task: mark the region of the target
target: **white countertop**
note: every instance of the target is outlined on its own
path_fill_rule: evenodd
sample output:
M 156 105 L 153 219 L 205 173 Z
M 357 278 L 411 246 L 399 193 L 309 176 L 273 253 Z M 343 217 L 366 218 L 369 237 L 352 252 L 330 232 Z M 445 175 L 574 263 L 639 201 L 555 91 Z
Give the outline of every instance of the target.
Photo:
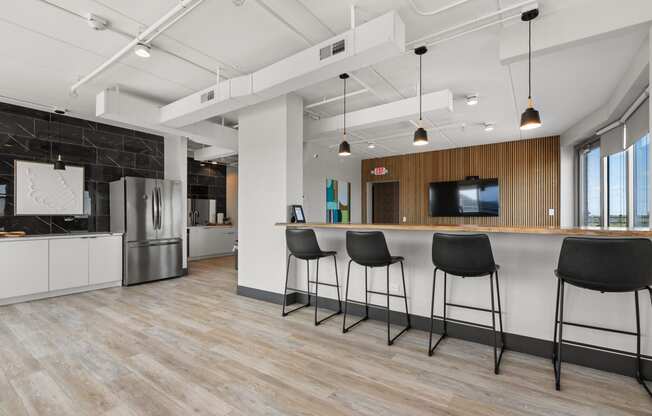
M 52 234 L 28 235 L 21 237 L 0 237 L 0 243 L 5 242 L 17 241 L 50 240 L 56 239 L 79 238 L 93 238 L 102 237 L 117 236 L 121 236 L 124 234 L 122 233 L 91 232 L 84 233 L 74 233 Z

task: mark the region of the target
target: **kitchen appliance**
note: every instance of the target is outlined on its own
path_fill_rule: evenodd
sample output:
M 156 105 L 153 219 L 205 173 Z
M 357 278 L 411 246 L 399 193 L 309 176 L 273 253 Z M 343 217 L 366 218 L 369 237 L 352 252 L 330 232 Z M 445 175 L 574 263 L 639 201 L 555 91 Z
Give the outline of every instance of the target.
M 125 286 L 180 276 L 182 275 L 182 203 L 181 182 L 177 181 L 130 177 L 125 177 L 110 184 L 111 231 L 124 233 L 124 248 L 123 253 L 124 263 L 123 282 Z

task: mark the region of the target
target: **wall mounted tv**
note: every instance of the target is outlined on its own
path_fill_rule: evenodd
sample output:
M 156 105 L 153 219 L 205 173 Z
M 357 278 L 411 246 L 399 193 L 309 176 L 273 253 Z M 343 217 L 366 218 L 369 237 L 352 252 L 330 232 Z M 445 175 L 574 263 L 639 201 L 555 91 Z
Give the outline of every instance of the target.
M 499 185 L 497 177 L 491 179 L 469 179 L 460 181 L 434 182 L 430 183 L 429 190 L 429 213 L 431 217 L 485 216 L 499 216 Z

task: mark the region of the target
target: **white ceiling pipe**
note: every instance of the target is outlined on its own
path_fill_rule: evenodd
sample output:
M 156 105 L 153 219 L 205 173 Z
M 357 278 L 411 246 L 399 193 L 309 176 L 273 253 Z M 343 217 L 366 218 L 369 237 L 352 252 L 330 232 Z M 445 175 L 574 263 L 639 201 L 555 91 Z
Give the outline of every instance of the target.
M 127 53 L 131 51 L 139 42 L 145 41 L 148 37 L 156 32 L 159 34 L 163 31 L 156 31 L 165 24 L 165 30 L 171 25 L 166 25 L 170 19 L 174 18 L 179 12 L 185 10 L 184 14 L 193 8 L 188 10 L 189 6 L 196 2 L 195 6 L 204 0 L 181 0 L 178 4 L 162 17 L 132 40 L 118 52 L 91 72 L 82 78 L 70 88 L 70 92 L 74 95 L 79 87 L 92 80 Z M 175 23 L 178 19 L 174 19 Z M 153 38 L 148 40 L 150 42 Z
M 322 100 L 318 102 L 312 103 L 305 106 L 304 109 L 309 109 L 323 105 L 333 102 L 341 100 L 344 98 L 344 95 L 339 95 L 334 97 Z M 365 88 L 359 90 L 351 92 L 346 94 L 347 99 L 348 98 L 362 94 L 369 91 Z
M 414 0 L 409 0 L 413 10 L 418 14 L 422 16 L 433 16 L 468 2 L 469 0 L 459 0 L 446 6 L 440 8 L 433 11 L 423 11 L 419 9 Z
M 511 16 L 495 21 L 464 31 L 432 42 L 425 44 L 429 47 L 452 40 L 488 28 L 520 17 L 520 14 L 516 14 Z
M 408 42 L 406 46 L 421 44 L 431 38 L 443 35 L 452 31 L 458 30 L 470 25 L 481 22 L 484 20 L 495 17 L 512 10 L 522 8 L 528 5 L 536 6 L 536 1 L 531 0 L 520 2 L 515 4 L 498 10 L 474 19 L 462 23 L 435 33 L 429 34 Z

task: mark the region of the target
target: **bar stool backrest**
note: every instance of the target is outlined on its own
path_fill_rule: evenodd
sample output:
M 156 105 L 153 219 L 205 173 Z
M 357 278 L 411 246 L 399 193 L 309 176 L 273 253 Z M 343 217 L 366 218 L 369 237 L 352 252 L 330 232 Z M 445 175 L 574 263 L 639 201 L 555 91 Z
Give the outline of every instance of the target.
M 489 238 L 486 234 L 471 234 L 461 235 L 436 233 L 433 235 L 432 254 L 432 260 L 434 265 L 438 268 L 448 273 L 459 276 L 477 276 L 488 275 L 494 272 L 496 268 Z
M 346 236 L 346 242 L 347 252 L 350 258 L 355 262 L 361 265 L 372 267 L 377 266 L 386 265 L 391 262 L 391 256 L 388 249 L 383 232 L 377 231 L 366 232 L 360 231 L 347 231 Z
M 301 259 L 314 259 L 318 257 L 321 252 L 314 230 L 310 229 L 288 229 L 286 231 L 286 238 L 287 246 L 292 255 Z
M 556 274 L 565 281 L 574 285 L 604 292 L 624 292 L 640 290 L 652 285 L 652 241 L 646 238 L 629 238 L 625 239 L 609 238 L 568 237 L 563 240 Z

